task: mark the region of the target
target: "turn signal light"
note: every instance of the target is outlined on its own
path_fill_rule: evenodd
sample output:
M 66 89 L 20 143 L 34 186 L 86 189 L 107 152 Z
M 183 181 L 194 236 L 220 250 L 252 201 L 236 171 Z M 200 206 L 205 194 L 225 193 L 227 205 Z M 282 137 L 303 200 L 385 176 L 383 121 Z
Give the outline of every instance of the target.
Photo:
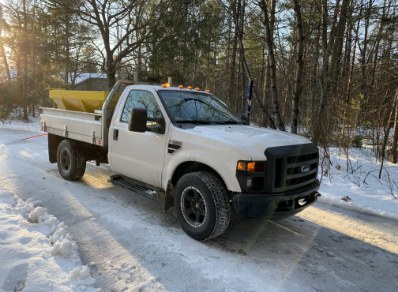
M 239 171 L 243 171 L 252 173 L 257 172 L 264 172 L 265 168 L 265 162 L 261 162 L 249 161 L 251 162 L 245 161 L 238 161 L 236 169 Z
M 247 164 L 247 171 L 250 172 L 255 172 L 256 163 L 254 162 L 250 162 L 248 163 Z
M 237 170 L 240 171 L 246 171 L 247 167 L 247 163 L 245 162 L 238 162 L 237 165 Z

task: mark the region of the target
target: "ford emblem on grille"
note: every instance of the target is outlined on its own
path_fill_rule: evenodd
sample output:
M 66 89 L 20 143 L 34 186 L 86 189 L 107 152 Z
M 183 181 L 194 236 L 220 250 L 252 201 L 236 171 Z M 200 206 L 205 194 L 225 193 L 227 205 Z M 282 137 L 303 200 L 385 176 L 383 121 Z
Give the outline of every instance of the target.
M 311 165 L 309 164 L 305 164 L 303 165 L 302 165 L 300 169 L 301 171 L 301 173 L 305 173 L 311 170 Z

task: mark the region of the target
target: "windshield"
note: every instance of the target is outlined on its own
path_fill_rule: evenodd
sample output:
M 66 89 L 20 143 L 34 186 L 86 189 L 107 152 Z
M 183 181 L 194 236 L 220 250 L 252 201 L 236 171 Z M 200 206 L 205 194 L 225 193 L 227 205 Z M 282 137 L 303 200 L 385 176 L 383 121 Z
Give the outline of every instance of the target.
M 157 92 L 161 98 L 166 109 L 174 122 L 179 123 L 213 124 L 230 124 L 241 123 L 241 121 L 226 105 L 213 95 L 200 92 L 193 92 L 178 90 L 161 90 Z

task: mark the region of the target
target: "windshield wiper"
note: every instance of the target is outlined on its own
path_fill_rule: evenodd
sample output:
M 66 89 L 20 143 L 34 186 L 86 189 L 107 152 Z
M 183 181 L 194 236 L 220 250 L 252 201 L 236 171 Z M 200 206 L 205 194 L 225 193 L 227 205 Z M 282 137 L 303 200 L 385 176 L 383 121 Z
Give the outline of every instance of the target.
M 178 105 L 180 106 L 185 103 L 191 101 L 195 101 L 196 103 L 196 101 L 200 103 L 205 104 L 207 106 L 211 106 L 208 103 L 200 99 L 194 98 L 186 98 L 182 99 Z
M 213 124 L 220 125 L 239 124 L 243 124 L 241 122 L 232 120 L 222 121 L 203 120 L 178 120 L 175 122 L 181 124 L 185 123 L 198 124 L 209 125 Z
M 210 124 L 213 122 L 206 120 L 176 120 L 176 123 L 180 123 L 181 124 L 185 123 L 200 124 Z

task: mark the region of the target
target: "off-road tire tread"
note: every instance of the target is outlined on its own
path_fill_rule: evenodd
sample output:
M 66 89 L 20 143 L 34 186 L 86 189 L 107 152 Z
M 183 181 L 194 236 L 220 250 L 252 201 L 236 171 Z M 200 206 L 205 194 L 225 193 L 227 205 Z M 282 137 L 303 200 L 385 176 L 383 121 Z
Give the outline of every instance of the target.
M 183 175 L 188 179 L 189 177 L 196 178 L 202 181 L 206 186 L 212 195 L 215 206 L 216 215 L 215 218 L 215 223 L 212 231 L 210 235 L 205 238 L 199 240 L 205 241 L 210 239 L 215 238 L 224 233 L 228 226 L 230 221 L 231 211 L 228 199 L 227 191 L 225 187 L 221 181 L 213 174 L 209 172 L 205 171 L 197 171 Z
M 63 140 L 59 145 L 57 151 L 57 163 L 59 171 L 62 177 L 67 180 L 73 181 L 78 180 L 83 177 L 86 167 L 86 160 L 83 152 L 80 151 L 76 149 L 76 145 L 74 145 L 71 141 L 67 140 Z M 70 154 L 72 162 L 72 164 L 71 162 L 72 168 L 68 174 L 63 174 L 59 161 L 60 153 L 63 148 L 67 148 Z

